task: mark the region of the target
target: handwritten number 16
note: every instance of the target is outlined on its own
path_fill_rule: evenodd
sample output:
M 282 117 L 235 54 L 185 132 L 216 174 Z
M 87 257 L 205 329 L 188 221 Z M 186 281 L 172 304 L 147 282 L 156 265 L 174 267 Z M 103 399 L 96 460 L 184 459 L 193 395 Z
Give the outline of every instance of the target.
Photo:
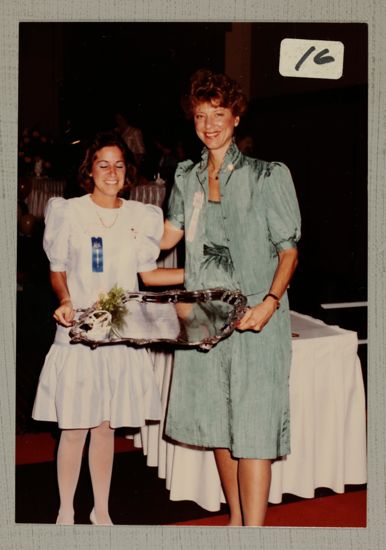
M 313 60 L 316 64 L 320 65 L 328 63 L 335 61 L 334 57 L 326 55 L 330 51 L 327 49 L 323 49 L 318 53 L 314 56 Z M 295 67 L 295 70 L 299 70 L 301 66 L 306 60 L 316 49 L 314 46 L 311 46 L 299 60 Z

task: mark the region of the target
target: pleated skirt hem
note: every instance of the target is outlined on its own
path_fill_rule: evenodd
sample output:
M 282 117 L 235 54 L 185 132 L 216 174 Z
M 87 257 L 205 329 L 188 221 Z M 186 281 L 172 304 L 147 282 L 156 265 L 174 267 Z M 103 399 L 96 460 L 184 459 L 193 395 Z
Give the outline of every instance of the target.
M 93 350 L 82 344 L 64 344 L 54 342 L 47 355 L 40 377 L 32 415 L 35 420 L 58 422 L 61 429 L 73 429 L 92 428 L 107 420 L 112 428 L 125 427 L 140 427 L 145 425 L 147 420 L 160 420 L 162 413 L 160 395 L 155 380 L 152 361 L 149 353 L 144 349 L 136 349 L 125 346 L 104 346 Z

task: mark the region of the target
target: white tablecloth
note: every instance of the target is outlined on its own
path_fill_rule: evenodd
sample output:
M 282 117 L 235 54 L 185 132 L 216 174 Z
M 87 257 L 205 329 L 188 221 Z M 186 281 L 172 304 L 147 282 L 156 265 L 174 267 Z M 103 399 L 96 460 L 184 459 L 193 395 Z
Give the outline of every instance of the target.
M 165 185 L 159 185 L 151 183 L 146 184 L 142 184 L 132 188 L 130 192 L 130 199 L 134 200 L 148 204 L 154 204 L 161 207 L 165 198 L 166 190 Z
M 162 469 L 162 464 L 166 464 L 166 457 L 169 452 L 165 442 L 162 440 L 163 424 L 163 420 L 161 424 L 158 423 L 143 427 L 140 432 L 134 436 L 134 444 L 139 447 L 142 446 L 146 455 L 149 449 L 148 460 L 149 465 L 158 465 L 158 453 L 163 454 L 159 461 L 159 472 L 161 477 L 165 478 L 166 476 Z M 150 351 L 153 361 L 153 366 L 158 386 L 160 390 L 164 417 L 173 362 L 173 354 L 169 352 L 157 351 Z M 153 204 L 157 206 L 162 207 L 166 192 L 165 185 L 149 184 L 139 185 L 130 190 L 130 199 L 149 204 Z M 157 263 L 158 267 L 177 267 L 177 251 L 174 247 L 170 252 L 166 251 L 162 252 Z M 171 452 L 174 446 L 170 445 Z
M 65 180 L 59 178 L 43 177 L 32 177 L 31 180 L 32 185 L 31 190 L 26 200 L 28 206 L 29 212 L 38 218 L 44 217 L 44 210 L 49 198 L 56 196 L 63 196 L 65 185 Z
M 366 429 L 364 388 L 360 364 L 357 354 L 357 333 L 326 325 L 310 317 L 291 312 L 292 331 L 300 335 L 293 337 L 293 354 L 290 380 L 291 454 L 273 463 L 269 503 L 280 503 L 285 492 L 306 498 L 312 498 L 317 487 L 327 487 L 338 493 L 343 493 L 345 484 L 362 484 L 366 482 Z M 212 451 L 194 449 L 165 442 L 162 437 L 163 423 L 144 429 L 135 439 L 135 446 L 142 446 L 149 466 L 158 466 L 158 476 L 166 479 L 166 486 L 170 491 L 170 500 L 191 500 L 210 511 L 218 511 L 221 502 L 225 502 Z M 163 409 L 166 409 L 172 365 L 171 357 L 160 353 L 155 364 L 155 372 L 162 396 Z

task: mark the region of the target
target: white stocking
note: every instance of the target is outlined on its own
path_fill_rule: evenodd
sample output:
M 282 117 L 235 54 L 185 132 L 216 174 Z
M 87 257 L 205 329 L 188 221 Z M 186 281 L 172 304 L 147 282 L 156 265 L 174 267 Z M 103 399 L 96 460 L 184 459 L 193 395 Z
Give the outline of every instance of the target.
M 82 454 L 88 430 L 84 429 L 63 430 L 61 434 L 57 457 L 57 471 L 60 500 L 60 507 L 57 520 L 57 524 L 74 524 L 74 511 L 73 504 L 74 496 L 79 477 L 82 458 Z
M 114 430 L 110 428 L 109 423 L 106 421 L 97 427 L 91 429 L 91 433 L 89 451 L 89 466 L 93 490 L 94 500 L 94 508 L 95 518 L 98 524 L 111 524 L 111 521 L 108 510 L 108 503 L 114 454 Z

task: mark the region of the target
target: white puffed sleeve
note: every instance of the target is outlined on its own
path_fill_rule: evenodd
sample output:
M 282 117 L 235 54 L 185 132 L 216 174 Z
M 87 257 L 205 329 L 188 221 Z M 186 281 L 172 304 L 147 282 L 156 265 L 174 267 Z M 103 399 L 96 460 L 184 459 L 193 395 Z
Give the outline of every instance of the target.
M 138 272 L 151 271 L 157 267 L 156 261 L 159 255 L 160 250 L 159 245 L 164 231 L 163 214 L 161 208 L 148 204 L 143 206 L 143 217 L 139 235 L 138 258 L 137 264 L 138 266 Z
M 45 228 L 43 240 L 43 247 L 50 263 L 50 270 L 56 272 L 64 272 L 67 270 L 69 243 L 69 208 L 68 201 L 60 197 L 54 197 L 48 201 L 45 213 Z

